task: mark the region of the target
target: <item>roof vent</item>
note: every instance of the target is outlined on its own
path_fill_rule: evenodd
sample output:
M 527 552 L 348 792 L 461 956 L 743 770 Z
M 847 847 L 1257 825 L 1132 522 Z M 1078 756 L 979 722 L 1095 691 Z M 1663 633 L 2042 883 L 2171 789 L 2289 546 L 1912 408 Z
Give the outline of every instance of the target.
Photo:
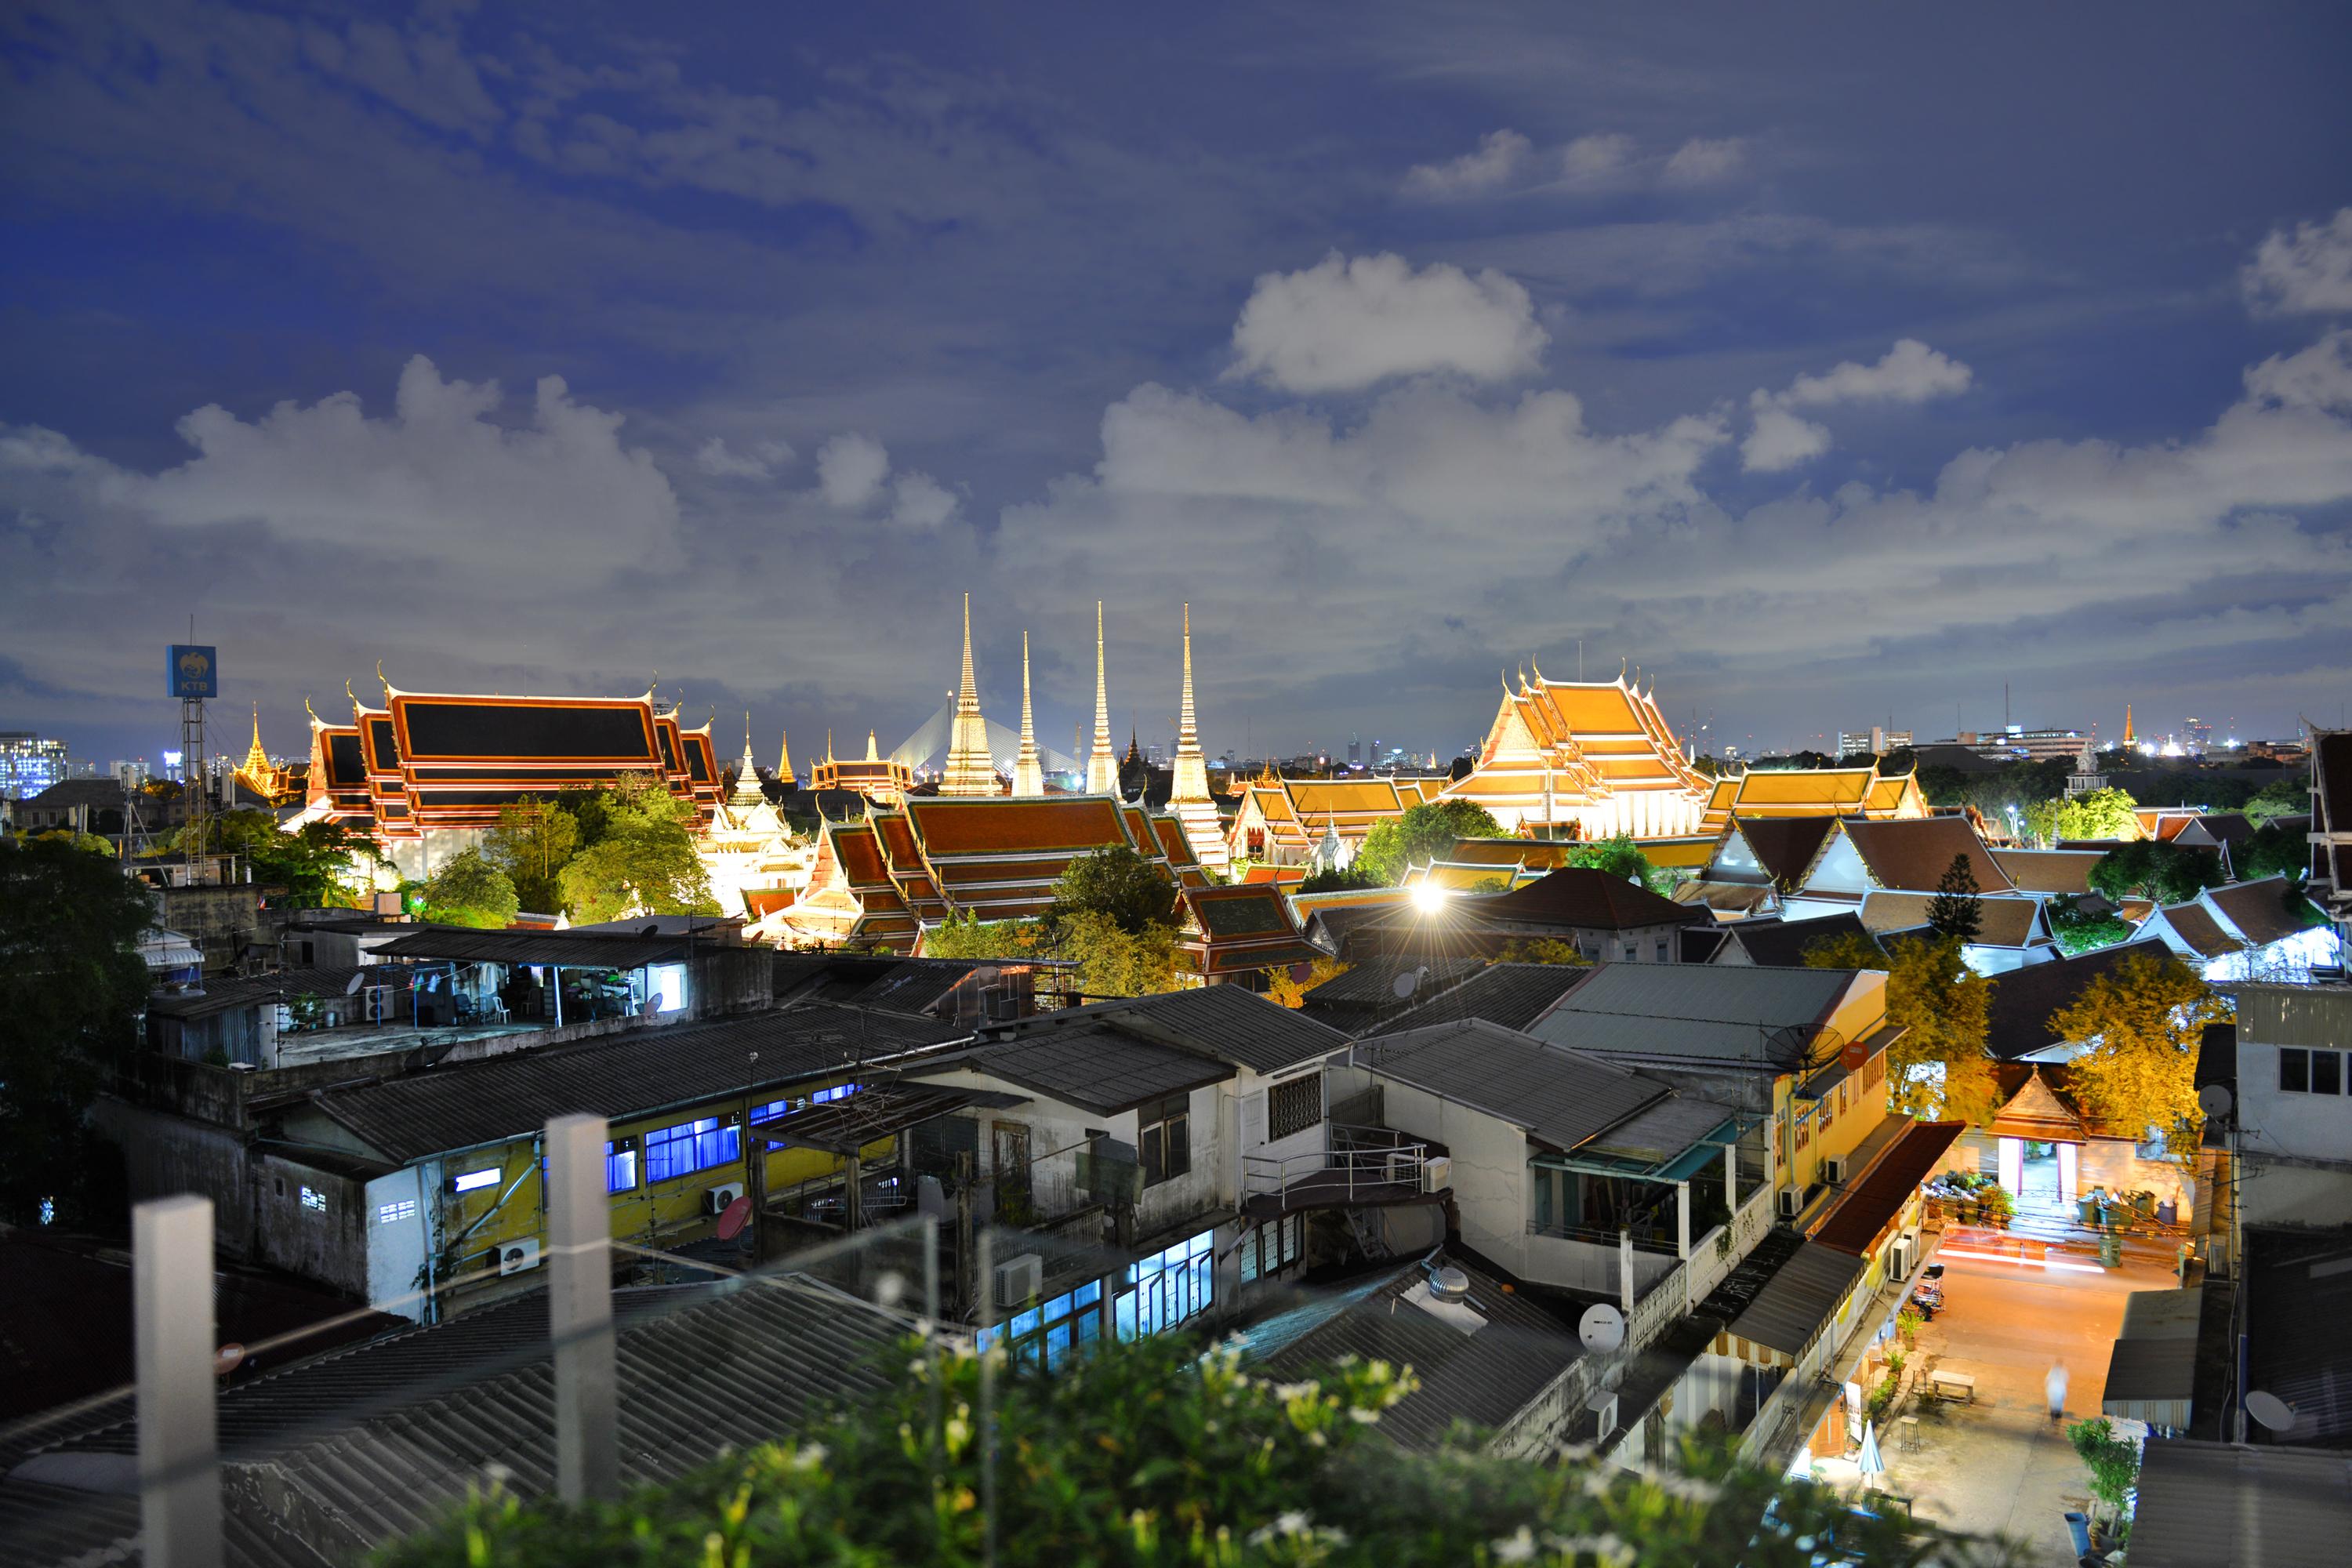
M 1469 1295 L 1470 1284 L 1466 1272 L 1457 1268 L 1447 1266 L 1431 1271 L 1430 1293 L 1435 1300 L 1450 1302 L 1466 1301 Z

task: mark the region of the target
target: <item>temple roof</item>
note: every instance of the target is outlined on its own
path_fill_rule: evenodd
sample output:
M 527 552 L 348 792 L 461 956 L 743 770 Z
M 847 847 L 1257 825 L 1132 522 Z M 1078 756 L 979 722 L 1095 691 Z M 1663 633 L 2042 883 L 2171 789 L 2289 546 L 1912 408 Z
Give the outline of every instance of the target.
M 1913 820 L 1877 822 L 1846 819 L 1840 824 L 1877 886 L 1892 890 L 1934 891 L 1957 856 L 1966 856 L 1980 893 L 1997 893 L 2013 890 L 1992 852 L 1962 816 L 1937 816 Z

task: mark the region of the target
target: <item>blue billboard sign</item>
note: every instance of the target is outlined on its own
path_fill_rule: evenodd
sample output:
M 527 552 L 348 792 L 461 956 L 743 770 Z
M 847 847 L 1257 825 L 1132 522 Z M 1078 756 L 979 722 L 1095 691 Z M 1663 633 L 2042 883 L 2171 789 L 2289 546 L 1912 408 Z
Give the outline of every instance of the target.
M 218 697 L 216 650 L 213 646 L 171 645 L 169 651 L 168 669 L 170 694 L 178 699 L 206 699 Z

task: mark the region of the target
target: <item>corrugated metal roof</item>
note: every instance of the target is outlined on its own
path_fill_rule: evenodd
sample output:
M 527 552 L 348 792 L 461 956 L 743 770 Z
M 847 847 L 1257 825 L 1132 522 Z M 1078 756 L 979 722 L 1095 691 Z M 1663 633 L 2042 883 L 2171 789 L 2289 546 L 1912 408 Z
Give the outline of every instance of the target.
M 1451 1019 L 1475 1016 L 1507 1028 L 1524 1030 L 1575 986 L 1591 975 L 1591 970 L 1571 965 L 1514 963 L 1492 964 L 1456 986 L 1390 1018 L 1367 1032 L 1367 1036 L 1382 1036 Z
M 1738 921 L 1722 929 L 1722 941 L 1738 944 L 1753 965 L 1771 967 L 1803 967 L 1807 950 L 1815 944 L 1851 936 L 1869 935 L 1861 917 L 1849 911 L 1799 921 L 1771 920 Z
M 1420 1389 L 1384 1412 L 1373 1431 L 1405 1447 L 1435 1447 L 1458 1420 L 1487 1430 L 1506 1425 L 1585 1353 L 1577 1334 L 1523 1294 L 1510 1291 L 1459 1258 L 1441 1255 L 1431 1263 L 1462 1269 L 1470 1280 L 1467 1306 L 1484 1323 L 1471 1332 L 1416 1305 L 1408 1298 L 1428 1277 L 1420 1260 L 1261 1321 L 1241 1332 L 1245 1352 L 1279 1378 L 1349 1356 L 1412 1367 Z
M 381 944 L 374 952 L 384 958 L 632 968 L 649 963 L 681 961 L 694 949 L 707 952 L 726 944 L 708 936 L 691 940 L 687 934 L 635 936 L 608 932 L 492 931 L 457 927 L 426 927 Z
M 1098 1015 L 1131 1031 L 1260 1072 L 1276 1072 L 1346 1047 L 1349 1036 L 1236 984 L 1224 984 L 1127 999 L 1077 1011 L 1083 1015 Z
M 1988 1007 L 1988 1050 L 1998 1059 L 2015 1060 L 2058 1042 L 2049 1024 L 2053 1016 L 2071 1005 L 2094 980 L 2118 968 L 2134 953 L 2162 961 L 2171 952 L 2164 943 L 2152 938 L 2028 965 L 2001 975 L 1992 986 Z
M 1866 1268 L 1862 1258 L 1811 1239 L 1800 1244 L 1728 1328 L 1729 1332 L 1799 1358 Z
M 555 1485 L 554 1395 L 544 1292 L 536 1292 L 431 1328 L 409 1330 L 225 1393 L 219 1401 L 219 1426 L 231 1514 L 248 1533 L 270 1528 L 261 1498 L 300 1516 L 321 1560 L 346 1561 L 392 1536 L 418 1530 L 502 1468 L 509 1489 L 534 1497 Z M 855 1395 L 882 1385 L 870 1354 L 911 1325 L 802 1275 L 722 1285 L 615 1291 L 620 1470 L 625 1486 L 671 1479 L 730 1447 L 742 1447 L 791 1433 L 821 1400 Z M 129 1422 L 63 1446 L 63 1453 L 135 1454 L 136 1422 Z
M 1857 1255 L 1869 1247 L 1917 1189 L 1921 1182 L 1966 1128 L 1962 1122 L 1914 1122 L 1859 1179 L 1853 1182 L 1811 1233 L 1813 1241 Z
M 1222 1081 L 1233 1076 L 1233 1068 L 1199 1054 L 1143 1038 L 1098 1019 L 1054 1029 L 1020 1032 L 1003 1042 L 982 1046 L 971 1054 L 971 1065 L 1006 1080 L 1103 1115 L 1111 1115 L 1162 1096 Z
M 637 1030 L 619 1037 L 463 1065 L 439 1067 L 373 1085 L 314 1095 L 318 1109 L 397 1163 L 530 1134 L 559 1115 L 579 1111 L 621 1120 L 760 1092 L 941 1044 L 970 1032 L 959 1026 L 866 1009 L 817 1005 L 693 1026 Z
M 1652 1058 L 1711 1060 L 1737 1064 L 1788 1059 L 1797 1047 L 1793 1031 L 1810 1030 L 1826 1018 L 1852 981 L 1853 971 L 1749 966 L 1613 963 L 1601 966 L 1544 1016 L 1528 1026 L 1528 1032 L 1554 1043 L 1589 1051 Z
M 2184 1439 L 2151 1438 L 2145 1447 L 2128 1558 L 2134 1568 L 2320 1568 L 2344 1561 L 2347 1540 L 2352 1538 L 2352 1452 L 2243 1446 Z
M 1561 1152 L 1571 1150 L 1672 1093 L 1665 1084 L 1643 1074 L 1477 1019 L 1463 1019 L 1359 1042 L 1351 1057 L 1356 1065 L 1496 1116 Z M 1717 1110 L 1709 1126 L 1720 1121 L 1724 1113 Z

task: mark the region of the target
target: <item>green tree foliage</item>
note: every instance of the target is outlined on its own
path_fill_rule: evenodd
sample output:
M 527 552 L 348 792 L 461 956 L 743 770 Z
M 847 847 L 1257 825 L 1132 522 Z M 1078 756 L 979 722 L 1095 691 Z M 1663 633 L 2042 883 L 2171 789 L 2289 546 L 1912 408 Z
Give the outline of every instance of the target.
M 1360 861 L 1347 866 L 1319 869 L 1309 874 L 1295 890 L 1298 894 L 1308 894 L 1365 889 L 1388 885 L 1361 868 Z
M 1055 887 L 1055 901 L 1046 918 L 1056 928 L 1078 915 L 1092 913 L 1105 916 L 1121 931 L 1134 936 L 1154 926 L 1173 927 L 1177 921 L 1178 889 L 1165 872 L 1134 849 L 1115 845 L 1073 859 Z
M 1811 967 L 1878 970 L 1887 973 L 1886 1005 L 1888 1023 L 1906 1031 L 1886 1051 L 1890 1102 L 1898 1112 L 1932 1120 L 1958 1120 L 1977 1125 L 1989 1124 L 1999 1105 L 1998 1084 L 1987 1045 L 1991 983 L 1965 966 L 1958 939 L 1896 938 L 1885 949 L 1866 934 L 1854 933 L 1817 942 L 1806 951 L 1805 963 Z
M 183 852 L 238 855 L 246 859 L 257 883 L 286 890 L 278 902 L 290 909 L 355 907 L 375 868 L 385 863 L 371 838 L 341 823 L 311 822 L 290 833 L 282 830 L 273 814 L 257 809 L 236 809 L 207 816 L 203 845 L 197 844 L 194 824 L 182 828 L 173 842 Z
M 2229 1004 L 2178 957 L 2132 953 L 2091 983 L 2073 1004 L 2052 1016 L 2051 1027 L 2057 1037 L 2087 1047 L 2068 1063 L 2069 1081 L 2077 1101 L 2094 1122 L 2135 1136 L 2160 1132 L 2177 1159 L 2193 1159 L 2204 1121 L 2196 1098 L 2193 1070 L 2205 1025 L 2229 1016 Z
M 60 829 L 30 835 L 30 838 L 37 842 L 55 842 L 112 859 L 118 858 L 115 845 L 104 837 L 83 832 Z
M 1034 958 L 1046 955 L 1049 944 L 1044 921 L 1035 920 L 982 921 L 968 915 L 950 919 L 924 931 L 921 954 L 928 958 L 986 960 Z
M 2111 1517 L 2119 1517 L 2137 1479 L 2141 1460 L 2139 1444 L 2116 1432 L 2109 1419 L 2104 1416 L 2069 1424 L 2066 1436 L 2089 1471 L 2093 1497 L 2106 1507 Z
M 2166 905 L 2189 901 L 2203 889 L 2221 885 L 2222 877 L 2218 856 L 2194 848 L 2147 839 L 2123 845 L 2105 855 L 2088 875 L 2091 887 L 2117 903 L 2129 897 L 2146 897 Z
M 1673 873 L 1654 867 L 1629 835 L 1621 834 L 1613 837 L 1580 844 L 1569 850 L 1564 860 L 1567 866 L 1593 868 L 1620 879 L 1633 880 L 1660 894 L 1669 892 L 1676 879 Z
M 1162 993 L 1177 989 L 1181 973 L 1175 926 L 1153 921 L 1139 931 L 1129 931 L 1109 912 L 1081 909 L 1063 915 L 1054 923 L 1056 955 L 1076 962 L 1077 989 L 1087 997 L 1130 996 Z
M 2308 876 L 2310 847 L 2304 831 L 2289 830 L 2273 820 L 2265 823 L 2245 843 L 2232 849 L 2233 863 L 2241 879 L 2251 880 L 2283 875 L 2300 880 Z
M 1829 1560 L 1903 1568 L 1930 1562 L 1959 1568 L 2005 1559 L 2001 1548 L 1948 1534 L 1897 1510 L 1855 1510 L 1832 1489 L 1737 1465 L 1718 1448 L 1686 1447 L 1683 1473 L 1628 1473 L 1583 1450 L 1539 1459 L 1495 1458 L 1465 1429 L 1427 1452 L 1382 1440 L 1384 1414 L 1418 1387 L 1410 1370 L 1361 1359 L 1285 1383 L 1180 1332 L 1101 1345 L 1051 1370 L 998 1365 L 992 1432 L 984 1425 L 979 1362 L 950 1350 L 931 1362 L 911 1340 L 878 1357 L 879 1391 L 808 1422 L 788 1440 L 729 1454 L 683 1479 L 613 1501 L 570 1506 L 487 1489 L 428 1531 L 386 1550 L 382 1568 L 448 1568 L 493 1563 L 558 1568 L 664 1563 L 884 1565 L 1139 1568 L 1456 1568 L 1505 1563 L 1568 1568 L 1602 1561 L 1630 1568 L 1741 1563 L 1744 1568 L 1806 1568 Z M 983 1476 L 992 1435 L 997 1480 Z
M 2096 912 L 2082 910 L 2075 896 L 2067 895 L 2051 899 L 2045 911 L 2052 931 L 2062 949 L 2071 956 L 2123 942 L 2131 937 L 2134 928 L 2112 910 Z
M 688 829 L 694 808 L 650 781 L 634 781 L 599 793 L 596 803 L 573 802 L 583 820 L 582 848 L 558 876 L 566 910 L 581 923 L 595 923 L 642 912 L 659 914 L 714 914 L 719 911 Z M 592 817 L 599 829 L 592 841 L 586 828 Z
M 469 847 L 450 858 L 422 888 L 425 919 L 437 923 L 501 930 L 511 923 L 520 909 L 516 889 L 507 874 L 478 848 Z
M 2311 809 L 2308 773 L 2299 771 L 2294 776 L 2274 780 L 2265 784 L 2248 799 L 2242 809 L 2249 819 L 2259 826 L 2268 824 L 2278 816 L 2306 815 Z
M 55 1200 L 58 1220 L 69 1225 L 106 1225 L 119 1217 L 123 1191 L 120 1154 L 92 1134 L 84 1119 L 108 1069 L 133 1051 L 149 979 L 137 944 L 154 922 L 154 908 L 146 890 L 112 861 L 63 842 L 0 841 L 0 1219 L 17 1224 L 38 1223 L 43 1200 Z
M 1982 910 L 1979 883 L 1974 876 L 1969 854 L 1957 854 L 1940 879 L 1927 912 L 1927 922 L 1937 935 L 1965 942 L 1974 940 L 1981 931 Z
M 1384 885 L 1398 885 L 1413 865 L 1445 859 L 1460 838 L 1506 837 L 1500 825 L 1485 808 L 1465 800 L 1444 800 L 1411 806 L 1398 816 L 1381 820 L 1367 836 L 1356 857 L 1355 867 Z
M 1538 963 L 1580 967 L 1590 966 L 1591 961 L 1570 942 L 1546 938 L 1526 937 L 1508 942 L 1496 952 L 1494 962 L 1499 963 Z
M 561 874 L 581 847 L 581 813 L 541 797 L 525 797 L 501 808 L 499 824 L 485 834 L 482 847 L 489 860 L 505 873 L 513 887 L 521 909 L 551 913 L 562 908 Z M 600 805 L 597 815 L 600 827 L 604 818 Z
M 2025 823 L 2037 841 L 2048 847 L 2061 841 L 2131 839 L 2138 831 L 2134 797 L 2122 789 L 2108 787 L 2071 797 L 2034 802 L 2025 809 Z

